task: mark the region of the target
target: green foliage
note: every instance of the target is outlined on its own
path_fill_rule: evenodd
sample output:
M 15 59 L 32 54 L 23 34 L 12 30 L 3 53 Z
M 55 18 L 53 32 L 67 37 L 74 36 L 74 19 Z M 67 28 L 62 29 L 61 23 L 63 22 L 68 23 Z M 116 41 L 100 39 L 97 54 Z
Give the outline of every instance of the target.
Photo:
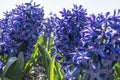
M 38 45 L 39 41 L 34 45 L 34 50 L 32 54 L 31 55 L 30 59 L 25 63 L 24 70 L 24 74 L 27 73 L 29 73 L 31 68 L 36 64 L 38 63 L 38 60 L 41 55 L 37 54 L 39 53 Z M 39 39 L 38 38 L 38 40 L 39 40 Z
M 17 58 L 15 57 L 13 57 L 9 59 L 7 63 L 4 71 L 1 77 L 2 78 L 3 78 L 7 75 L 5 74 L 10 74 L 8 72 L 12 65 L 14 65 L 15 61 L 17 61 Z
M 23 74 L 29 74 L 31 70 L 32 67 L 37 64 L 40 63 L 42 67 L 43 66 L 45 69 L 45 74 L 46 74 L 48 79 L 51 80 L 63 80 L 63 73 L 61 69 L 59 68 L 61 67 L 59 63 L 55 63 L 55 55 L 53 58 L 51 55 L 54 50 L 53 44 L 53 40 L 55 39 L 51 38 L 48 39 L 47 36 L 42 36 L 40 38 L 39 36 L 37 43 L 34 45 L 34 49 L 33 53 L 32 53 L 30 58 L 29 61 L 26 62 L 24 68 Z
M 19 58 L 13 57 L 11 57 L 8 61 L 6 65 L 5 69 L 1 77 L 2 80 L 21 80 L 22 76 L 22 73 L 24 65 L 24 58 L 22 53 L 20 53 L 18 57 Z M 16 76 L 16 74 L 17 74 L 17 75 Z
M 49 76 L 50 74 L 50 79 L 48 80 L 54 80 L 54 76 L 55 78 L 54 74 L 54 70 L 55 64 L 54 66 L 55 58 L 56 57 L 53 57 L 50 65 L 50 72 Z
M 63 80 L 63 75 L 61 71 L 63 70 L 60 70 L 60 66 L 57 62 L 55 65 L 55 57 L 52 57 L 52 60 L 50 64 L 50 71 L 49 76 L 50 76 L 49 80 Z
M 116 80 L 120 80 L 120 62 L 119 62 L 115 64 L 113 68 L 115 72 L 115 74 L 114 72 L 115 78 Z
M 0 56 L 0 60 L 4 63 L 8 62 L 7 61 L 8 55 L 6 54 L 3 55 L 5 56 Z
M 60 64 L 56 63 L 55 62 L 55 56 L 52 57 L 51 55 L 54 50 L 53 45 L 53 38 L 49 38 L 49 39 L 45 36 L 41 37 L 40 37 L 38 41 L 40 43 L 39 46 L 39 50 L 42 56 L 39 58 L 41 59 L 40 62 L 41 60 L 44 68 L 45 68 L 46 74 L 49 80 L 63 80 L 63 77 L 62 70 L 60 70 L 60 66 L 61 68 Z
M 2 79 L 5 80 L 9 80 L 11 79 L 5 78 Z

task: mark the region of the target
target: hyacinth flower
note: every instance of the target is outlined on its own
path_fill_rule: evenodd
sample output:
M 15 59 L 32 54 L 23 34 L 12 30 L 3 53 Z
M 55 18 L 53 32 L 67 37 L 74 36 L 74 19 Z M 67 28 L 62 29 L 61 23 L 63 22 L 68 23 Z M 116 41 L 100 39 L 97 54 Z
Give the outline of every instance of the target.
M 66 75 L 70 70 L 71 64 L 71 63 L 77 65 L 79 64 L 73 62 L 76 62 L 76 60 L 74 60 L 76 58 L 79 54 L 75 53 L 78 51 L 81 49 L 82 49 L 82 43 L 80 31 L 84 28 L 84 26 L 88 25 L 87 24 L 86 21 L 87 23 L 86 14 L 87 16 L 86 10 L 82 8 L 82 6 L 77 7 L 77 5 L 74 5 L 74 9 L 73 7 L 72 11 L 64 9 L 61 13 L 62 14 L 62 18 L 60 19 L 61 18 L 56 18 L 55 34 L 56 37 L 54 38 L 56 38 L 54 44 L 55 42 L 56 50 L 60 53 L 62 53 L 59 55 L 62 55 L 64 60 L 63 60 L 62 64 L 61 62 L 63 68 L 65 68 Z M 81 55 L 83 54 L 80 54 L 80 56 Z M 72 59 L 73 58 L 74 58 L 73 60 Z M 82 58 L 81 60 L 83 60 Z
M 84 9 L 80 6 L 74 5 L 74 7 L 71 11 L 65 9 L 61 12 L 62 18 L 56 18 L 56 22 L 55 33 L 56 38 L 55 39 L 55 47 L 61 58 L 60 62 L 65 72 L 65 76 L 66 80 L 109 80 L 109 78 L 113 73 L 113 67 L 116 62 L 120 61 L 120 27 L 120 14 L 115 11 L 113 15 L 110 15 L 110 12 L 107 12 L 105 15 L 101 14 L 95 15 L 93 14 L 89 16 L 86 14 L 86 10 Z
M 74 52 L 77 47 L 81 45 L 81 41 L 80 40 L 81 38 L 80 31 L 86 24 L 86 10 L 82 9 L 82 6 L 78 7 L 75 5 L 74 7 L 76 8 L 72 10 L 72 12 L 69 10 L 64 9 L 62 13 L 61 11 L 62 17 L 62 19 L 58 18 L 56 18 L 56 22 L 57 24 L 55 28 L 55 34 L 56 38 L 55 42 L 56 46 L 56 49 L 59 49 L 57 50 L 63 54 L 63 55 L 67 55 L 67 53 L 71 53 Z
M 48 36 L 48 38 L 53 37 L 54 27 L 56 25 L 55 20 L 56 14 L 54 14 L 50 13 L 50 15 L 49 13 L 50 17 L 44 19 L 44 24 L 43 22 L 44 29 L 43 27 L 44 33 L 44 34 Z
M 4 65 L 4 64 L 1 60 L 0 62 L 0 72 L 1 72 Z
M 33 5 L 31 1 L 30 3 L 26 3 L 21 5 L 17 5 L 15 9 L 11 9 L 13 10 L 9 12 L 7 10 L 4 14 L 4 18 L 0 20 L 0 42 L 5 44 L 1 44 L 0 55 L 8 54 L 10 56 L 19 56 L 17 55 L 21 52 L 23 52 L 24 56 L 26 60 L 29 59 L 30 55 L 33 51 L 34 47 L 32 46 L 37 42 L 38 36 L 45 34 L 44 33 L 43 29 L 42 31 L 43 26 L 42 25 L 44 15 L 44 11 L 42 6 L 40 9 L 39 5 L 40 7 L 39 3 L 38 6 L 35 2 Z

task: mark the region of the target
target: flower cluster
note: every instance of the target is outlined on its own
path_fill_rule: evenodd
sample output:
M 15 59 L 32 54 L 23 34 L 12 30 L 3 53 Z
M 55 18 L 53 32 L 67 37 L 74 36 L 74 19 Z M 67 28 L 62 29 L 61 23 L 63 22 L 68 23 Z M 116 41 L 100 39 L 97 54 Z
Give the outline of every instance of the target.
M 93 14 L 94 15 L 87 16 L 86 10 L 84 9 L 80 6 L 74 5 L 74 7 L 71 11 L 69 10 L 64 9 L 61 13 L 62 14 L 62 18 L 56 18 L 56 22 L 57 24 L 55 28 L 55 42 L 56 50 L 60 53 L 60 57 L 62 57 L 62 63 L 61 61 L 62 66 L 65 71 L 66 74 L 65 75 L 66 79 L 71 80 L 81 79 L 88 80 L 109 80 L 109 76 L 113 73 L 113 65 L 118 61 L 120 61 L 120 15 L 118 10 L 118 14 L 115 10 L 113 15 L 111 16 L 109 12 L 108 11 L 105 15 L 101 14 L 98 14 L 97 16 Z
M 61 11 L 62 15 L 63 18 L 62 19 L 58 18 L 56 18 L 56 22 L 57 24 L 55 28 L 55 33 L 56 39 L 55 43 L 56 45 L 56 49 L 61 53 L 63 53 L 63 55 L 68 56 L 68 52 L 69 53 L 75 52 L 76 48 L 79 48 L 77 47 L 81 46 L 81 39 L 80 41 L 81 37 L 80 32 L 82 28 L 86 25 L 86 14 L 87 16 L 86 10 L 82 9 L 82 6 L 76 7 L 78 6 L 74 5 L 74 10 L 73 8 L 72 13 L 70 10 L 66 10 L 64 9 L 62 13 Z
M 49 37 L 47 38 L 53 37 L 54 27 L 56 24 L 55 23 L 55 19 L 56 15 L 54 13 L 54 15 L 51 13 L 49 18 L 44 19 L 43 25 L 44 35 L 47 35 Z
M 2 69 L 4 65 L 4 64 L 1 60 L 0 63 L 0 71 L 2 71 Z
M 43 7 L 39 8 L 40 5 L 36 5 L 35 2 L 33 5 L 30 1 L 30 3 L 26 3 L 21 5 L 17 5 L 17 7 L 10 12 L 5 12 L 5 18 L 1 19 L 0 22 L 0 43 L 1 41 L 0 46 L 1 46 L 0 53 L 1 55 L 8 54 L 10 56 L 17 56 L 20 52 L 24 52 L 23 53 L 25 57 L 25 59 L 28 59 L 30 55 L 30 53 L 32 53 L 34 48 L 33 46 L 37 41 L 38 36 L 43 34 L 42 25 L 44 14 L 44 12 Z

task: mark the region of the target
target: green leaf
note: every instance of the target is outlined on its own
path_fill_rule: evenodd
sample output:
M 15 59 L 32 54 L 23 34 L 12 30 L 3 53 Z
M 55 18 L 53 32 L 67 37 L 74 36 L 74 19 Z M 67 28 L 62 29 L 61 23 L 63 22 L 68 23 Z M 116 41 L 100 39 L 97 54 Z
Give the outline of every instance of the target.
M 24 58 L 22 53 L 20 53 L 17 59 L 16 57 L 15 60 L 12 60 L 13 64 L 12 64 L 7 68 L 6 66 L 5 70 L 6 72 L 3 77 L 4 78 L 5 77 L 11 80 L 21 80 L 23 73 L 22 75 L 24 64 Z M 8 64 L 11 64 L 9 62 L 11 61 L 8 61 Z
M 43 55 L 38 53 L 40 52 L 38 46 L 39 45 L 44 45 L 46 40 L 47 39 L 43 37 L 45 36 L 41 36 L 39 37 L 38 38 L 37 42 L 34 46 L 34 50 L 32 54 L 31 55 L 30 60 L 25 63 L 24 72 L 25 73 L 31 72 L 30 71 L 30 70 L 36 63 L 37 65 L 38 60 L 42 59 L 41 60 L 41 63 L 43 59 L 40 58 L 44 58 L 41 56 Z M 43 62 L 45 62 L 44 60 Z M 48 65 L 47 64 L 47 66 L 48 66 Z
M 41 45 L 47 47 L 47 43 L 48 37 L 47 36 L 43 36 L 43 43 L 42 41 L 43 45 Z
M 38 39 L 37 43 L 41 45 L 42 44 L 44 39 L 43 40 L 43 36 L 39 36 L 41 37 L 38 37 Z
M 53 57 L 51 62 L 50 65 L 50 75 L 49 73 L 50 77 L 49 80 L 54 80 L 54 68 L 55 64 L 54 66 L 55 57 Z
M 9 80 L 11 79 L 5 78 L 2 79 L 5 80 Z
M 44 48 L 40 45 L 39 46 L 39 50 L 42 55 L 41 59 L 42 58 L 43 63 L 42 63 L 44 67 L 48 78 L 49 78 L 49 67 L 48 66 L 50 65 L 51 59 L 50 55 L 48 54 Z
M 115 73 L 114 75 L 115 75 L 116 80 L 120 80 L 120 62 L 117 62 L 114 66 L 113 68 Z
M 38 53 L 39 52 L 38 43 L 38 41 L 35 45 L 35 47 L 33 53 L 32 53 L 30 58 L 29 61 L 26 62 L 24 68 L 24 73 L 28 73 L 33 66 L 37 63 L 40 56 Z
M 13 78 L 10 80 L 21 80 L 22 76 L 23 69 L 24 65 L 24 57 L 22 53 L 20 53 L 17 60 L 15 65 L 12 66 L 15 66 L 13 74 Z M 16 76 L 14 76 L 15 74 Z M 17 74 L 18 75 L 16 75 L 16 74 Z
M 14 64 L 17 59 L 16 57 L 11 57 L 8 61 L 6 65 L 6 67 L 1 77 L 2 78 L 6 75 L 10 67 Z
M 63 74 L 64 76 L 62 69 L 61 71 L 61 67 L 59 63 L 56 63 L 55 66 L 55 72 L 56 70 L 58 77 L 59 75 L 58 79 L 59 77 L 59 80 L 64 80 Z
M 115 69 L 117 76 L 119 76 L 120 78 L 120 67 L 116 66 L 115 65 Z

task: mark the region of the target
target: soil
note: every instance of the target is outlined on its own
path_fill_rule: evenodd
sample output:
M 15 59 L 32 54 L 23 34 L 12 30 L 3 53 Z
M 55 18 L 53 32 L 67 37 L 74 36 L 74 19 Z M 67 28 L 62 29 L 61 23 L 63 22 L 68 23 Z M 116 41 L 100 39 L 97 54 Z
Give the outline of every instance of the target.
M 48 80 L 45 74 L 45 69 L 38 64 L 36 65 L 31 69 L 31 73 L 29 75 L 25 74 L 23 78 L 23 80 Z

